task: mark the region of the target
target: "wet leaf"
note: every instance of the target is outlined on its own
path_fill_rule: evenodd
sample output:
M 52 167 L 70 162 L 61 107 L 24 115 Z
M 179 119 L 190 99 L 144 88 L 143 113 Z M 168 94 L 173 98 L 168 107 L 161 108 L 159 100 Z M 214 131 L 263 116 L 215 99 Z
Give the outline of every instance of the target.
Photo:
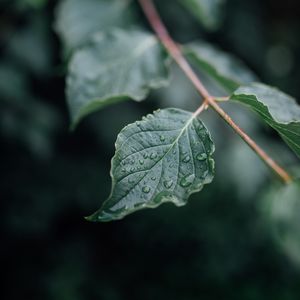
M 119 219 L 135 211 L 146 208 L 154 208 L 165 202 L 171 202 L 178 206 L 185 205 L 190 195 L 201 190 L 205 184 L 212 183 L 214 171 L 214 162 L 211 157 L 214 151 L 214 146 L 208 131 L 199 118 L 188 112 L 182 110 L 169 108 L 155 112 L 139 121 L 125 127 L 118 136 L 116 144 L 116 153 L 112 160 L 111 174 L 112 178 L 112 191 L 110 196 L 104 203 L 101 209 L 87 219 L 94 221 L 109 221 Z

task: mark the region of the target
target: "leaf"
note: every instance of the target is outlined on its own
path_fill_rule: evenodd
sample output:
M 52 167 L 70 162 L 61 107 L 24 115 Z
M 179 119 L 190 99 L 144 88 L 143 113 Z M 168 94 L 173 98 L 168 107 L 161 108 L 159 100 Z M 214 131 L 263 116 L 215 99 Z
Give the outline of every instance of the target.
M 133 14 L 129 5 L 131 1 L 127 0 L 63 0 L 57 8 L 56 15 L 55 29 L 61 37 L 67 52 L 85 44 L 90 39 L 91 35 L 99 31 L 105 31 L 113 27 L 117 27 L 124 28 L 133 23 L 134 19 Z
M 293 151 L 300 157 L 300 107 L 293 98 L 274 88 L 261 84 L 254 84 L 247 86 L 243 86 L 234 92 L 230 99 L 244 104 L 260 115 L 265 122 L 276 130 Z
M 165 202 L 171 202 L 178 206 L 185 205 L 190 195 L 201 190 L 205 184 L 212 183 L 214 171 L 214 162 L 211 156 L 214 151 L 214 145 L 208 131 L 199 118 L 189 112 L 171 108 L 157 111 L 139 121 L 125 127 L 118 136 L 116 143 L 116 153 L 112 160 L 111 174 L 112 180 L 112 188 L 111 195 L 104 203 L 101 209 L 87 219 L 93 221 L 109 221 L 119 219 L 135 211 L 146 208 L 154 208 Z
M 277 242 L 291 259 L 300 265 L 300 217 L 300 181 L 296 179 L 296 181 L 286 186 L 280 187 L 272 187 L 264 196 L 260 205 L 261 210 L 268 223 L 268 225 L 272 231 Z
M 139 30 L 124 31 L 119 29 L 116 29 L 106 34 L 99 33 L 95 35 L 90 44 L 75 53 L 70 63 L 67 81 L 67 97 L 72 119 L 73 127 L 83 117 L 92 112 L 106 105 L 114 103 L 121 100 L 132 99 L 136 101 L 140 101 L 145 99 L 149 93 L 150 89 L 162 87 L 168 85 L 168 70 L 166 66 L 167 55 L 155 36 Z
M 179 0 L 207 29 L 211 30 L 215 30 L 220 26 L 222 18 L 222 13 L 223 5 L 225 1 L 223 0 Z
M 203 72 L 213 79 L 228 92 L 232 93 L 234 91 L 242 84 L 247 84 L 254 81 L 257 81 L 257 79 L 253 72 L 246 67 L 240 60 L 229 54 L 219 49 L 214 47 L 210 44 L 198 41 L 185 45 L 183 49 L 185 54 L 192 62 L 196 66 Z

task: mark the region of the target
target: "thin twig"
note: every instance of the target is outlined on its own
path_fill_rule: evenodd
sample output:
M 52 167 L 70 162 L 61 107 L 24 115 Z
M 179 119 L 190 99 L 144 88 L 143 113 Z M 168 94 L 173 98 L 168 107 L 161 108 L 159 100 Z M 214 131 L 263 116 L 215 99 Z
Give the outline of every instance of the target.
M 208 103 L 233 129 L 253 150 L 285 183 L 290 183 L 292 180 L 291 176 L 259 147 L 231 118 L 218 104 L 202 83 L 201 81 L 187 61 L 178 46 L 171 37 L 162 21 L 154 5 L 152 0 L 138 0 L 151 26 L 166 49 L 193 84 L 196 89 L 204 99 L 204 101 Z M 205 108 L 201 106 L 202 111 Z
M 205 110 L 209 107 L 209 103 L 206 101 L 204 101 L 198 109 L 194 112 L 193 116 L 195 116 L 195 117 L 199 115 Z

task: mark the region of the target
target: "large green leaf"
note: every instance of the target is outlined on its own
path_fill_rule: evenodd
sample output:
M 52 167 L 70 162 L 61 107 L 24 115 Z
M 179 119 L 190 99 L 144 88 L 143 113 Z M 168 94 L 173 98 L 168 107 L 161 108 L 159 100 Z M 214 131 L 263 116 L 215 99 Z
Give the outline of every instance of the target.
M 165 202 L 172 202 L 179 207 L 186 204 L 188 197 L 193 193 L 200 191 L 204 185 L 212 182 L 214 171 L 214 162 L 211 156 L 214 151 L 214 146 L 208 131 L 198 117 L 186 111 L 171 108 L 157 111 L 139 121 L 125 127 L 118 136 L 116 143 L 116 153 L 112 160 L 111 174 L 112 178 L 112 191 L 110 197 L 104 203 L 101 209 L 88 219 L 94 221 L 109 221 L 122 218 L 135 211 L 146 208 L 154 208 Z
M 178 0 L 209 30 L 214 30 L 218 28 L 220 26 L 222 18 L 222 10 L 225 0 Z
M 132 23 L 133 19 L 133 15 L 128 4 L 132 1 L 126 0 L 62 0 L 57 9 L 55 28 L 61 37 L 65 47 L 68 52 L 73 49 L 86 43 L 94 32 L 107 30 L 112 27 L 124 27 Z
M 261 209 L 268 224 L 273 233 L 276 240 L 289 257 L 296 263 L 300 264 L 300 192 L 300 181 L 296 179 L 296 181 L 286 186 L 279 187 L 272 187 L 265 195 L 260 203 Z
M 156 38 L 151 34 L 138 30 L 125 31 L 117 29 L 105 34 L 101 33 L 95 35 L 90 44 L 75 53 L 70 63 L 67 81 L 67 95 L 73 126 L 84 116 L 106 105 L 119 101 L 127 99 L 132 99 L 136 101 L 140 101 L 146 98 L 151 88 L 159 88 L 168 84 L 168 71 L 166 66 L 167 56 L 164 50 Z
M 248 69 L 240 60 L 229 54 L 216 48 L 211 45 L 207 43 L 198 41 L 188 44 L 183 47 L 185 55 L 191 60 L 191 62 L 203 72 L 213 79 L 226 91 L 231 93 L 239 87 L 240 85 L 249 83 L 257 80 L 253 72 Z
M 261 84 L 254 84 L 247 86 L 243 86 L 236 90 L 231 97 L 231 100 L 237 101 L 246 105 L 259 114 L 265 122 L 275 129 L 296 154 L 300 157 L 300 107 L 293 98 L 274 88 Z

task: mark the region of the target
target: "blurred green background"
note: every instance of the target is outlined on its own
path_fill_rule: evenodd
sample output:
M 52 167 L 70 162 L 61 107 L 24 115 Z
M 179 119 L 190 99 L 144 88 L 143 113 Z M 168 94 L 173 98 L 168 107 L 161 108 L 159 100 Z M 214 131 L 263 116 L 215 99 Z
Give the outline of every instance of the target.
M 202 192 L 192 197 L 188 205 L 180 209 L 170 205 L 164 205 L 158 209 L 139 212 L 117 222 L 102 224 L 88 223 L 83 217 L 95 211 L 110 192 L 110 160 L 113 155 L 116 136 L 122 127 L 159 107 L 174 106 L 194 109 L 199 101 L 191 86 L 175 67 L 171 88 L 153 92 L 148 100 L 141 104 L 127 102 L 106 108 L 83 121 L 75 132 L 68 131 L 69 119 L 64 92 L 66 64 L 62 58 L 62 47 L 53 29 L 55 7 L 58 1 L 46 0 L 0 0 L 0 93 L 1 187 L 0 191 L 1 237 L 1 260 L 2 278 L 1 299 L 85 300 L 90 299 L 112 300 L 125 299 L 206 299 L 285 300 L 300 299 L 300 266 L 297 254 L 291 255 L 287 244 L 284 248 L 274 237 L 261 207 L 262 194 L 275 178 L 246 146 L 219 120 L 210 111 L 205 116 L 216 143 L 216 180 Z M 193 17 L 169 1 L 157 1 L 163 17 L 176 40 L 183 42 L 201 37 L 240 57 L 267 84 L 275 85 L 300 100 L 300 7 L 297 0 L 228 0 L 224 8 L 225 14 L 221 28 L 215 32 L 205 33 Z M 272 131 L 257 121 L 255 116 L 235 107 L 228 107 L 235 119 L 281 162 L 293 168 L 297 160 Z

